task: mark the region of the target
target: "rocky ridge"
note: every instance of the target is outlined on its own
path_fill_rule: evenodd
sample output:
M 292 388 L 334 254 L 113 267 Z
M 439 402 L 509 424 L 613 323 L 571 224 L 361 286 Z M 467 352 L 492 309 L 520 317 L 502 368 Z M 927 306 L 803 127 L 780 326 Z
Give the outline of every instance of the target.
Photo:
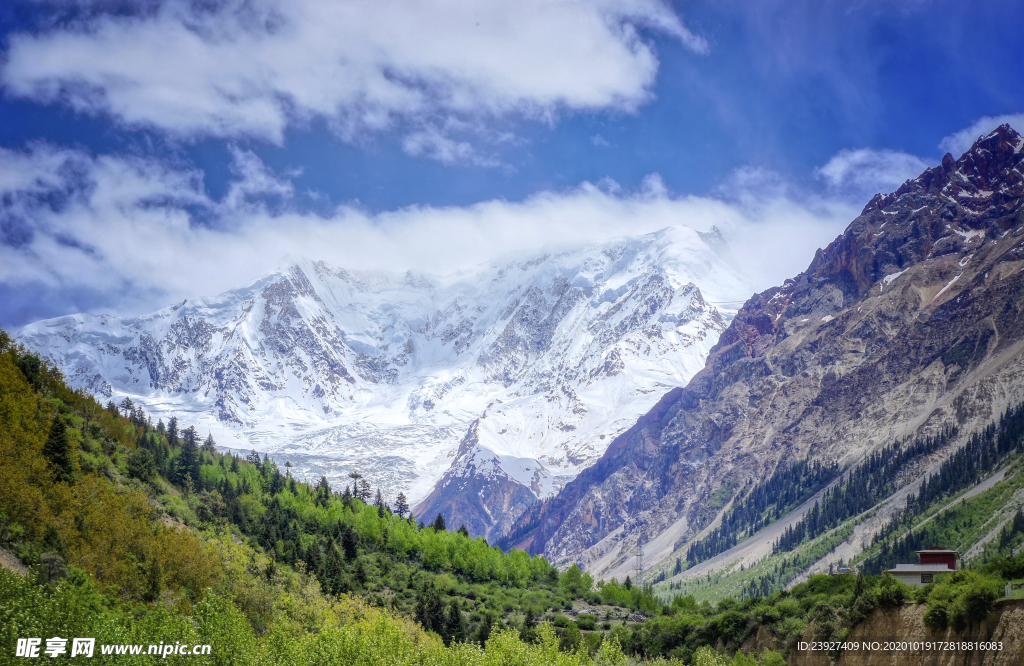
M 934 432 L 947 423 L 958 423 L 964 431 L 990 422 L 1008 405 L 1024 399 L 1024 211 L 1023 138 L 1009 126 L 1001 126 L 956 160 L 951 156 L 891 194 L 876 196 L 837 240 L 818 252 L 805 272 L 748 300 L 710 353 L 706 366 L 684 387 L 671 390 L 629 430 L 615 439 L 601 458 L 555 496 L 520 517 L 508 541 L 562 563 L 579 562 L 599 576 L 626 576 L 636 542 L 643 544 L 648 566 L 681 550 L 684 543 L 709 523 L 700 514 L 715 488 L 742 488 L 747 480 L 765 478 L 780 464 L 807 457 L 852 463 L 870 451 L 903 435 Z

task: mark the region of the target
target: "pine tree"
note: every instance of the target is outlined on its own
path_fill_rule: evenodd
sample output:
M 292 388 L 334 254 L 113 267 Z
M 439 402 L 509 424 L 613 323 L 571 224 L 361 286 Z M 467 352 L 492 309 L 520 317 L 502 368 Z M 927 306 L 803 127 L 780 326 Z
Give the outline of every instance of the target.
M 400 492 L 397 497 L 395 503 L 395 513 L 399 515 L 399 517 L 404 517 L 406 513 L 408 513 L 410 509 L 406 496 Z
M 435 531 L 446 531 L 446 527 L 445 520 L 442 514 L 440 512 L 436 518 L 434 522 L 431 526 Z
M 439 594 L 432 581 L 427 581 L 420 589 L 417 597 L 415 615 L 417 620 L 425 630 L 433 631 L 440 635 L 445 633 L 444 605 Z
M 323 582 L 326 589 L 333 594 L 338 594 L 343 590 L 344 584 L 344 569 L 341 556 L 336 545 L 332 542 L 328 549 L 324 569 Z
M 323 579 L 323 567 L 320 554 L 320 549 L 319 544 L 315 541 L 313 541 L 308 548 L 304 558 L 309 572 L 316 574 L 319 578 Z
M 484 613 L 481 623 L 476 633 L 475 638 L 482 648 L 486 646 L 486 643 L 492 633 L 493 627 L 493 619 L 490 613 Z
M 172 416 L 169 420 L 167 428 L 167 437 L 169 446 L 173 449 L 179 445 L 179 440 L 178 421 L 177 417 Z
M 193 488 L 200 488 L 201 473 L 200 475 L 201 464 L 197 442 L 198 436 L 194 426 L 190 426 L 183 433 L 183 443 L 181 452 L 176 461 L 176 481 L 184 487 L 190 480 Z
M 357 549 L 357 538 L 353 530 L 350 526 L 346 525 L 342 537 L 342 544 L 346 560 L 355 560 L 358 554 Z
M 446 644 L 465 642 L 467 638 L 466 623 L 465 619 L 458 605 L 458 599 L 453 599 L 449 606 L 447 616 L 445 620 L 445 634 Z
M 314 503 L 318 506 L 326 507 L 328 506 L 331 493 L 331 489 L 328 481 L 325 476 L 321 476 L 315 488 L 315 498 Z
M 529 608 L 526 612 L 520 631 L 520 638 L 523 642 L 530 643 L 536 642 L 537 638 L 537 632 L 536 628 L 537 624 L 536 617 L 533 609 Z
M 74 464 L 73 453 L 65 422 L 62 417 L 57 416 L 54 420 L 42 451 L 43 454 L 50 464 L 56 482 L 64 481 L 69 483 L 73 480 Z

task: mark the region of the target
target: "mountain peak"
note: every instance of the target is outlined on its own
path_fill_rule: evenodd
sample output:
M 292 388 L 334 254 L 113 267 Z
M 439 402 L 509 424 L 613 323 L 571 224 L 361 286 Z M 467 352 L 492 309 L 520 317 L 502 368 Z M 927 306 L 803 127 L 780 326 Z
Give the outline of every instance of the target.
M 938 166 L 928 169 L 915 179 L 908 180 L 894 192 L 889 194 L 876 194 L 862 211 L 861 216 L 890 206 L 902 196 L 919 192 L 937 192 L 948 201 L 977 213 L 983 209 L 1017 199 L 1017 195 L 1008 193 L 1006 188 L 1020 183 L 1020 174 L 1014 174 L 1014 169 L 1023 159 L 1024 138 L 1008 124 L 1003 124 L 987 135 L 979 137 L 972 146 L 958 159 L 947 153 Z

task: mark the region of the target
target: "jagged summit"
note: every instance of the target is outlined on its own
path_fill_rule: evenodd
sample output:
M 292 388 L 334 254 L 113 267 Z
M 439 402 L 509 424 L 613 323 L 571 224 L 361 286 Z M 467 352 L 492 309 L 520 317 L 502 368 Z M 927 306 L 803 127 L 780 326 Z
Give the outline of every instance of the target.
M 1008 124 L 1003 124 L 987 135 L 978 138 L 974 145 L 957 160 L 949 153 L 945 154 L 940 165 L 929 169 L 916 178 L 908 181 L 891 194 L 877 194 L 864 208 L 862 215 L 876 209 L 883 209 L 904 195 L 916 192 L 938 191 L 951 202 L 976 212 L 982 209 L 1017 201 L 1020 196 L 1021 176 L 1013 173 L 1014 167 L 1020 163 L 1024 138 Z
M 402 490 L 412 501 L 426 497 L 442 474 L 456 463 L 453 473 L 498 475 L 533 498 L 553 492 L 603 452 L 603 447 L 669 388 L 683 384 L 699 367 L 731 315 L 710 303 L 744 298 L 750 290 L 693 229 L 674 227 L 647 235 L 502 259 L 451 276 L 347 270 L 321 261 L 297 261 L 238 289 L 213 297 L 190 299 L 140 317 L 75 315 L 29 324 L 17 337 L 62 367 L 72 384 L 103 396 L 130 396 L 156 418 L 173 414 L 213 432 L 221 445 L 258 448 L 291 461 L 298 473 L 324 473 L 338 483 L 356 468 L 392 497 Z M 480 450 L 461 455 L 459 447 L 475 422 Z M 466 466 L 468 459 L 499 462 Z

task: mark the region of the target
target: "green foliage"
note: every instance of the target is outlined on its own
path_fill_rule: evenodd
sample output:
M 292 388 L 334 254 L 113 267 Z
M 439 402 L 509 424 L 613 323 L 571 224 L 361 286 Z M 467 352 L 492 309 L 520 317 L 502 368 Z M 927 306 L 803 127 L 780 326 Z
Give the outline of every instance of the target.
M 588 573 L 584 573 L 575 563 L 561 575 L 560 582 L 562 589 L 572 598 L 577 598 L 590 591 L 593 586 L 593 577 Z
M 52 471 L 54 480 L 58 482 L 72 482 L 74 477 L 74 459 L 66 423 L 62 417 L 57 416 L 53 421 L 45 444 L 42 452 L 49 463 Z
M 145 449 L 140 449 L 129 455 L 127 462 L 127 468 L 130 475 L 135 478 L 147 483 L 153 481 L 157 474 L 156 462 L 151 452 Z
M 906 585 L 896 579 L 892 576 L 883 576 L 878 586 L 877 594 L 878 604 L 884 608 L 892 608 L 903 604 L 905 600 L 909 595 L 909 591 Z
M 1002 595 L 1002 581 L 990 575 L 968 570 L 959 570 L 952 573 L 939 575 L 936 582 L 928 586 L 926 601 L 928 608 L 924 617 L 925 624 L 933 629 L 940 630 L 950 626 L 959 631 L 974 623 L 984 620 L 992 609 L 994 601 Z

